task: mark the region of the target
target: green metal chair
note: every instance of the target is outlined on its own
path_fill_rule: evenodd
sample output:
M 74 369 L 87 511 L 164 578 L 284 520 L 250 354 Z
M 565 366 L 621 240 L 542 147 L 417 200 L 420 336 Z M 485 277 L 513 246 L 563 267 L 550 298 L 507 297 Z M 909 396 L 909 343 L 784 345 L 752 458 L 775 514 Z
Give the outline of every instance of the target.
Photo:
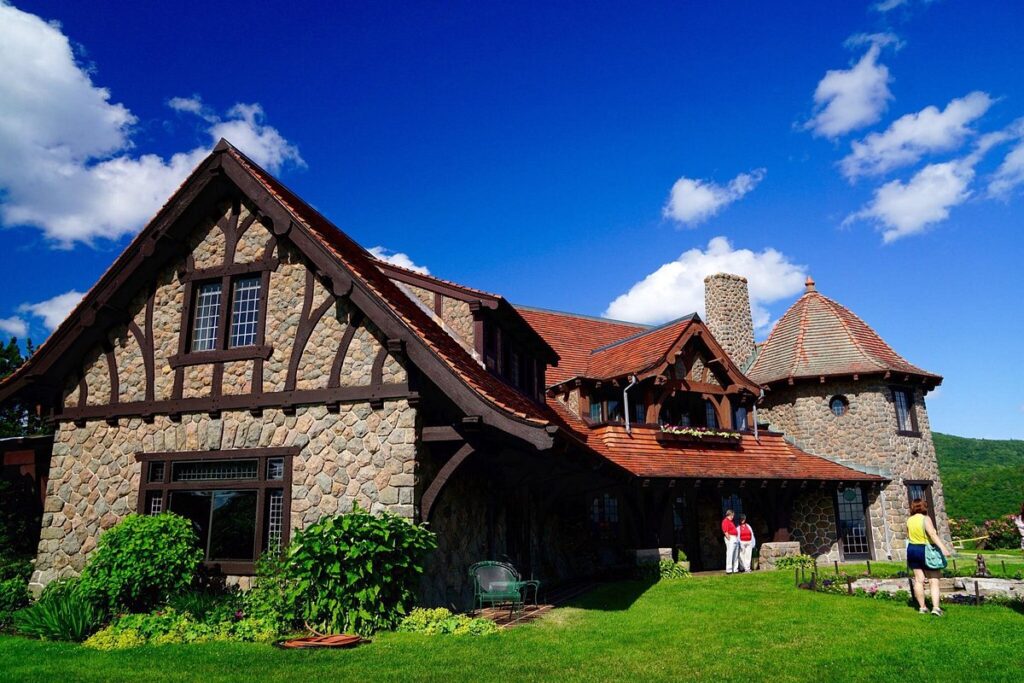
M 534 604 L 537 605 L 537 595 L 539 588 L 539 581 L 531 580 L 523 581 L 517 570 L 509 564 L 495 561 L 482 561 L 471 566 L 468 573 L 474 585 L 474 595 L 475 607 L 478 611 L 486 604 L 493 606 L 508 604 L 510 608 L 510 617 L 514 614 L 515 610 L 524 606 L 529 590 L 533 589 Z

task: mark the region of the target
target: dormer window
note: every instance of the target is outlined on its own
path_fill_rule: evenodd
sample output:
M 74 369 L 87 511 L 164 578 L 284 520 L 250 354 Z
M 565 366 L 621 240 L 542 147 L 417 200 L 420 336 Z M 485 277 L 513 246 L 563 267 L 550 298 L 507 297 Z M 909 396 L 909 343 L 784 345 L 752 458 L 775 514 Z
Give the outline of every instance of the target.
M 717 415 L 714 404 L 706 398 L 704 402 L 705 412 L 705 423 L 707 428 L 712 429 L 718 429 L 718 424 Z

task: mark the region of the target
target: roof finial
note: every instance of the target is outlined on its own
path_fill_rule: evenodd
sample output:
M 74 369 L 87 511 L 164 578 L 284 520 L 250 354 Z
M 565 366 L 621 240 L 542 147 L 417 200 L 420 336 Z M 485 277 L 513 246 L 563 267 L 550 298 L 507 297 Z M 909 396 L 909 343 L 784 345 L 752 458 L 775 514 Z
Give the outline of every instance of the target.
M 812 277 L 808 276 L 805 282 L 805 293 L 810 293 L 816 291 L 816 287 L 815 282 Z

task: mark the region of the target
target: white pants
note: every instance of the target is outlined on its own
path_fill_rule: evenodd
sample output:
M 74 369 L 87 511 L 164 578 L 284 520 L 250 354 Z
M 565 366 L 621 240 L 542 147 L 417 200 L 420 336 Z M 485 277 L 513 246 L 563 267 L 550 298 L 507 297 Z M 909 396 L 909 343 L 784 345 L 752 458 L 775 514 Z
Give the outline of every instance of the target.
M 726 556 L 726 566 L 725 570 L 727 574 L 736 572 L 737 570 L 739 546 L 738 538 L 733 536 L 725 536 Z
M 754 542 L 740 542 L 738 555 L 739 559 L 738 571 L 748 572 L 751 571 L 752 554 L 754 547 Z

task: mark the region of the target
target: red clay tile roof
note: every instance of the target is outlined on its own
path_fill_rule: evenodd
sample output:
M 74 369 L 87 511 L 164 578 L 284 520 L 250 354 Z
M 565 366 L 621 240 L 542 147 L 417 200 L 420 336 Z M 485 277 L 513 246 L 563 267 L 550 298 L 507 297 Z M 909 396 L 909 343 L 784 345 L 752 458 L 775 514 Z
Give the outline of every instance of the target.
M 562 404 L 553 398 L 547 401 L 566 429 L 578 441 L 627 472 L 639 477 L 722 479 L 785 479 L 841 481 L 884 481 L 883 477 L 861 472 L 805 452 L 786 441 L 780 433 L 761 432 L 756 440 L 752 434 L 743 434 L 739 448 L 703 448 L 674 444 L 663 444 L 657 441 L 658 428 L 634 427 L 630 436 L 621 425 L 606 425 L 591 429 Z
M 814 378 L 826 376 L 879 373 L 889 371 L 934 379 L 940 383 L 942 378 L 909 363 L 892 349 L 876 332 L 848 309 L 813 290 L 813 282 L 808 283 L 809 290 L 795 302 L 774 327 L 767 340 L 760 348 L 754 363 L 747 373 L 752 380 L 763 385 L 791 378 Z
M 585 376 L 592 350 L 615 342 L 647 330 L 647 326 L 619 321 L 598 319 L 592 317 L 515 305 L 516 310 L 554 350 L 561 357 L 558 366 L 548 368 L 546 377 L 549 386 L 558 384 L 574 377 Z
M 228 146 L 228 152 L 244 167 L 304 225 L 340 261 L 369 287 L 436 355 L 444 363 L 475 392 L 493 404 L 523 421 L 541 424 L 549 423 L 550 412 L 513 389 L 484 369 L 472 356 L 402 292 L 377 266 L 372 255 L 268 173 L 262 169 L 233 147 Z
M 689 316 L 643 332 L 634 336 L 594 350 L 590 355 L 585 376 L 596 379 L 608 379 L 632 373 L 639 373 L 658 365 L 665 357 L 668 352 L 693 321 L 693 317 Z

